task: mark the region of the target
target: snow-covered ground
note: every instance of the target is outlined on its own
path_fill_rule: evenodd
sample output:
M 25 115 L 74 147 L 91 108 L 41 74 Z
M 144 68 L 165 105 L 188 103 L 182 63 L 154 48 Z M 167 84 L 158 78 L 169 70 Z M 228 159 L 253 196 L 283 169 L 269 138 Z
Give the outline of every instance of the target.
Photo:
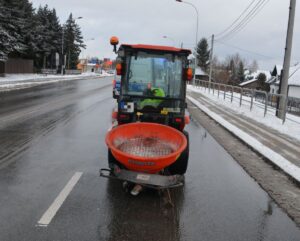
M 187 98 L 213 119 L 219 123 L 228 130 L 237 136 L 246 143 L 271 161 L 285 172 L 291 176 L 300 183 L 300 168 L 292 163 L 291 162 L 268 147 L 259 142 L 259 141 L 245 132 L 234 125 L 230 123 L 219 115 L 215 113 L 208 108 L 202 104 L 197 100 L 190 96 L 187 97 Z
M 8 91 L 14 89 L 26 88 L 37 85 L 57 82 L 61 81 L 74 80 L 78 79 L 87 78 L 99 77 L 114 76 L 104 71 L 103 70 L 102 74 L 96 73 L 85 73 L 78 75 L 53 75 L 31 74 L 9 74 L 4 77 L 0 77 L 0 91 Z
M 258 101 L 254 101 L 252 111 L 250 111 L 250 97 L 243 97 L 243 103 L 241 107 L 239 104 L 239 100 L 240 96 L 238 93 L 234 93 L 234 100 L 232 103 L 229 98 L 223 99 L 223 91 L 218 98 L 216 90 L 213 96 L 212 91 L 209 93 L 202 88 L 194 87 L 190 85 L 188 87 L 188 91 L 192 91 L 200 93 L 213 102 L 210 102 L 219 105 L 224 106 L 230 109 L 239 114 L 247 117 L 265 125 L 278 131 L 295 139 L 300 140 L 300 117 L 289 114 L 287 116 L 285 123 L 283 124 L 281 119 L 277 118 L 275 115 L 275 109 L 268 106 L 268 111 L 266 116 L 264 118 L 264 105 Z

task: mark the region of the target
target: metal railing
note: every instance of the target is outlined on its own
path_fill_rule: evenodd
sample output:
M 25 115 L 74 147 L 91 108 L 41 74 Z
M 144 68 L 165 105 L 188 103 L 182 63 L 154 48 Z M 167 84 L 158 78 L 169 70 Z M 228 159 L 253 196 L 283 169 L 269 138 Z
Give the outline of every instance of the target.
M 250 111 L 252 111 L 254 106 L 263 110 L 264 118 L 268 114 L 276 115 L 277 111 L 283 111 L 284 115 L 283 121 L 283 125 L 287 119 L 299 123 L 293 119 L 287 118 L 286 113 L 290 110 L 294 112 L 298 109 L 300 114 L 300 100 L 297 102 L 293 102 L 293 98 L 286 98 L 286 96 L 281 94 L 269 93 L 265 91 L 235 86 L 212 82 L 196 79 L 195 84 L 196 88 L 204 88 L 204 92 L 212 93 L 214 96 L 216 91 L 219 99 L 221 95 L 224 100 L 229 99 L 231 103 L 238 102 L 240 108 L 242 105 L 249 106 Z M 286 104 L 283 110 L 277 108 L 277 98 L 284 98 Z M 291 103 L 295 104 L 293 106 L 289 105 Z

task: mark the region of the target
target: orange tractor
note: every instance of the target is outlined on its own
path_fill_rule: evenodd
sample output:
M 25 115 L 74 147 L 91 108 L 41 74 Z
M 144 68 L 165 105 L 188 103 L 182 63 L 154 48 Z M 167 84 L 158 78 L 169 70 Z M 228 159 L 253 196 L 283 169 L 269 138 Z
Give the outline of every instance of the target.
M 114 47 L 114 51 L 118 54 L 116 69 L 116 73 L 120 78 L 120 85 L 119 94 L 116 98 L 118 107 L 113 116 L 117 124 L 107 133 L 106 142 L 108 149 L 108 161 L 109 169 L 100 169 L 100 176 L 117 179 L 153 188 L 160 189 L 181 186 L 183 182 L 183 176 L 187 170 L 189 154 L 189 135 L 184 129 L 190 118 L 185 115 L 186 103 L 186 82 L 193 78 L 193 73 L 189 65 L 188 55 L 192 54 L 190 50 L 164 46 L 144 45 L 139 44 L 135 45 L 123 44 L 117 49 L 118 41 L 117 37 L 111 37 L 111 43 Z

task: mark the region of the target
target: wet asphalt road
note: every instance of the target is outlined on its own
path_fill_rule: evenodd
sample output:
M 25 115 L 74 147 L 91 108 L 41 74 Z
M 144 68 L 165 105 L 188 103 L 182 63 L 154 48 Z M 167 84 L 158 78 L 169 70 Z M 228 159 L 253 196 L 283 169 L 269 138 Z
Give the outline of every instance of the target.
M 0 241 L 21 240 L 49 240 L 64 241 L 101 240 L 120 241 L 151 240 L 155 241 L 206 240 L 300 240 L 300 231 L 293 222 L 269 197 L 259 186 L 195 120 L 188 127 L 191 145 L 190 160 L 184 188 L 174 190 L 170 192 L 173 207 L 166 202 L 166 193 L 147 190 L 137 197 L 132 197 L 123 191 L 120 182 L 99 178 L 98 171 L 100 167 L 107 167 L 107 150 L 103 140 L 111 121 L 110 116 L 115 101 L 111 98 L 111 78 L 102 78 L 58 83 L 5 94 L 1 93 L 0 114 L 0 177 Z M 37 225 L 40 219 L 77 171 L 83 173 L 48 226 L 42 227 Z

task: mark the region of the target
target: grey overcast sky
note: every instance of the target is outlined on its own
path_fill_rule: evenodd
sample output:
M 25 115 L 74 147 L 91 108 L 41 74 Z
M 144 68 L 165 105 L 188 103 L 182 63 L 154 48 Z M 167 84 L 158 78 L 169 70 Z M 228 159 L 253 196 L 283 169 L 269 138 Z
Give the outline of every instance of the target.
M 74 17 L 84 17 L 77 21 L 81 28 L 88 48 L 82 52 L 81 57 L 91 56 L 115 58 L 112 48 L 109 44 L 109 38 L 113 35 L 118 36 L 121 43 L 141 43 L 165 45 L 174 45 L 179 46 L 182 41 L 185 48 L 193 48 L 195 43 L 196 19 L 196 12 L 191 6 L 172 0 L 50 0 L 31 0 L 35 9 L 40 5 L 48 4 L 49 8 L 55 8 L 62 24 L 72 11 Z M 233 54 L 237 52 L 250 62 L 254 59 L 258 61 L 260 68 L 270 69 L 276 64 L 282 64 L 284 51 L 289 7 L 289 0 L 269 0 L 267 4 L 243 30 L 229 40 L 223 41 L 230 46 L 216 42 L 215 53 L 221 60 L 229 54 Z M 208 37 L 223 31 L 239 16 L 252 0 L 188 0 L 196 6 L 199 12 L 199 38 Z M 300 62 L 300 35 L 299 26 L 300 20 L 299 13 L 300 7 L 298 2 L 296 10 L 293 45 L 292 64 Z M 262 54 L 258 55 L 241 50 L 241 49 Z M 169 39 L 161 37 L 169 35 Z M 232 46 L 240 48 L 240 49 L 233 48 Z M 92 38 L 96 40 L 88 40 Z

